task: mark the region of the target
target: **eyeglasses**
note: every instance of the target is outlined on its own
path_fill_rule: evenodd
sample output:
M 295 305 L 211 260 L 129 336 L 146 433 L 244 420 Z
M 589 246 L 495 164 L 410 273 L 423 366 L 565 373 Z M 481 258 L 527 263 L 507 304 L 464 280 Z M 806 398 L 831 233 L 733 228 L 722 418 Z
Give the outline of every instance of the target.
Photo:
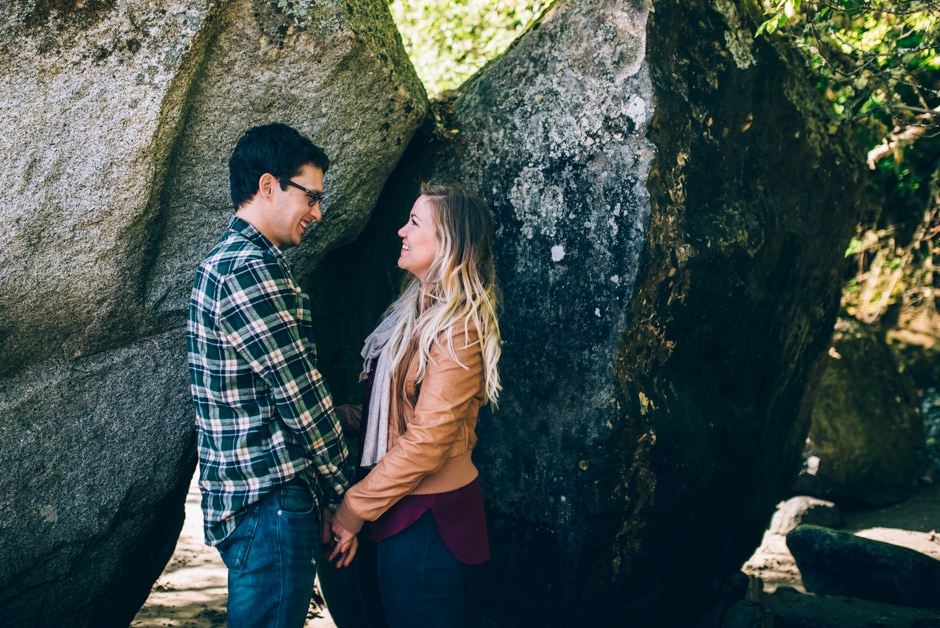
M 278 180 L 283 184 L 296 188 L 304 192 L 308 198 L 308 206 L 313 207 L 322 200 L 323 194 L 322 192 L 313 191 L 298 184 L 284 177 L 277 176 Z

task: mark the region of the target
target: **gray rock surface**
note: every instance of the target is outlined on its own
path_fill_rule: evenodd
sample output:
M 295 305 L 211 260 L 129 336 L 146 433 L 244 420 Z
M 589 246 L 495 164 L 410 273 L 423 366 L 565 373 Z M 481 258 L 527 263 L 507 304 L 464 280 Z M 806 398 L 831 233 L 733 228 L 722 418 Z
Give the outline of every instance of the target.
M 736 604 L 725 615 L 721 628 L 751 628 L 772 622 L 773 626 L 783 628 L 932 628 L 940 625 L 940 612 L 923 609 L 880 603 L 843 596 L 820 596 L 802 593 L 792 588 L 780 588 L 772 595 L 762 596 L 757 602 L 743 601 Z
M 3 626 L 126 626 L 172 553 L 182 524 L 184 500 L 195 459 L 188 376 L 182 368 L 167 368 L 185 361 L 185 344 L 175 329 L 116 350 L 81 359 L 48 361 L 3 380 L 0 399 L 0 556 L 0 606 Z
M 227 161 L 232 147 L 245 128 L 275 118 L 290 121 L 326 149 L 332 163 L 325 182 L 324 219 L 289 256 L 299 281 L 305 280 L 328 250 L 357 236 L 367 222 L 383 184 L 427 112 L 425 92 L 402 48 L 398 33 L 385 4 L 372 1 L 315 3 L 302 1 L 290 6 L 311 8 L 305 16 L 278 13 L 273 2 L 240 0 L 227 3 L 217 18 L 219 31 L 208 50 L 197 81 L 190 88 L 186 131 L 180 135 L 167 178 L 172 183 L 163 200 L 163 239 L 151 265 L 146 297 L 148 305 L 162 313 L 179 313 L 187 307 L 194 251 L 207 252 L 231 215 L 227 178 Z
M 405 54 L 384 1 L 150 0 L 68 2 L 56 0 L 25 0 L 0 4 L 0 175 L 6 183 L 0 193 L 0 211 L 9 234 L 0 252 L 0 477 L 0 618 L 11 625 L 87 626 L 127 625 L 172 551 L 181 522 L 183 494 L 194 464 L 192 414 L 185 363 L 185 310 L 195 266 L 219 236 L 232 211 L 228 193 L 227 160 L 237 138 L 250 125 L 278 121 L 294 125 L 324 147 L 335 163 L 326 178 L 325 220 L 291 256 L 298 278 L 307 279 L 326 250 L 355 237 L 368 219 L 383 184 L 428 110 L 425 93 Z
M 808 591 L 821 595 L 836 595 L 922 608 L 940 608 L 940 561 L 911 549 L 813 525 L 801 525 L 787 535 L 787 544 L 799 568 L 804 586 Z
M 840 318 L 837 323 L 827 367 L 812 414 L 812 420 L 804 455 L 804 467 L 795 485 L 796 491 L 845 504 L 877 506 L 898 502 L 908 497 L 924 464 L 924 423 L 914 382 L 908 373 L 900 371 L 893 353 L 877 330 L 854 319 Z
M 0 192 L 0 204 L 9 237 L 0 252 L 0 377 L 49 358 L 74 359 L 134 342 L 147 317 L 137 296 L 144 286 L 146 253 L 160 242 L 153 232 L 168 160 L 185 115 L 186 94 L 206 44 L 203 29 L 210 23 L 214 2 L 131 0 L 118 9 L 112 0 L 79 3 L 35 1 L 1 3 L 0 14 L 0 177 L 7 183 Z

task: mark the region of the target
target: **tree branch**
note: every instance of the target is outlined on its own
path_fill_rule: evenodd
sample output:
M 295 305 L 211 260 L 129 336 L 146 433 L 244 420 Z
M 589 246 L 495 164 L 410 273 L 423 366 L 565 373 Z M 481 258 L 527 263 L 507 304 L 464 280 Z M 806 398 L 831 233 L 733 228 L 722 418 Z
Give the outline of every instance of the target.
M 917 125 L 915 126 L 909 126 L 899 133 L 892 132 L 890 136 L 882 140 L 882 143 L 870 150 L 867 155 L 867 163 L 870 169 L 874 170 L 878 161 L 896 152 L 902 144 L 913 142 L 925 134 L 930 125 Z M 933 115 L 937 115 L 940 111 L 940 105 L 927 113 Z

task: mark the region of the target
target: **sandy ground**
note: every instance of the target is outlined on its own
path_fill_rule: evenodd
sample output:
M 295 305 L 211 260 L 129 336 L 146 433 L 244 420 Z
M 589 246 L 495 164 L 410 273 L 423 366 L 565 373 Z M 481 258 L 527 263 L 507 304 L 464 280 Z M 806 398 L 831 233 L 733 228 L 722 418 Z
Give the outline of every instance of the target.
M 737 613 L 758 613 L 763 623 L 754 623 L 750 616 L 739 618 L 741 625 L 773 625 L 772 616 L 787 617 L 795 625 L 857 628 L 864 626 L 899 628 L 909 626 L 940 627 L 940 613 L 882 605 L 844 598 L 819 598 L 805 593 L 795 562 L 786 547 L 784 537 L 767 533 L 762 544 L 741 570 L 753 578 L 749 598 L 755 604 L 736 608 Z M 131 623 L 132 627 L 214 628 L 225 625 L 226 572 L 216 550 L 203 544 L 198 490 L 194 482 L 187 498 L 185 523 L 173 557 L 156 583 L 145 605 Z M 940 559 L 940 484 L 918 488 L 909 501 L 886 508 L 846 514 L 846 524 L 842 529 L 870 538 L 905 546 Z M 305 628 L 334 628 L 335 624 L 317 592 Z M 729 619 L 725 626 L 738 625 Z

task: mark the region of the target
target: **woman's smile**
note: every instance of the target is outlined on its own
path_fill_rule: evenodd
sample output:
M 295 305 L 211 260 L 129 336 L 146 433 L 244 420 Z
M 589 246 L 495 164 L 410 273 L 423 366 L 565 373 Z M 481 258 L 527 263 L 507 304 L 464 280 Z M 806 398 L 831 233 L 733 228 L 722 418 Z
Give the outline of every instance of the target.
M 398 234 L 402 241 L 398 263 L 399 267 L 412 273 L 424 282 L 440 248 L 440 240 L 437 233 L 437 228 L 433 218 L 433 208 L 427 196 L 420 196 L 415 203 L 407 223 L 399 230 Z

